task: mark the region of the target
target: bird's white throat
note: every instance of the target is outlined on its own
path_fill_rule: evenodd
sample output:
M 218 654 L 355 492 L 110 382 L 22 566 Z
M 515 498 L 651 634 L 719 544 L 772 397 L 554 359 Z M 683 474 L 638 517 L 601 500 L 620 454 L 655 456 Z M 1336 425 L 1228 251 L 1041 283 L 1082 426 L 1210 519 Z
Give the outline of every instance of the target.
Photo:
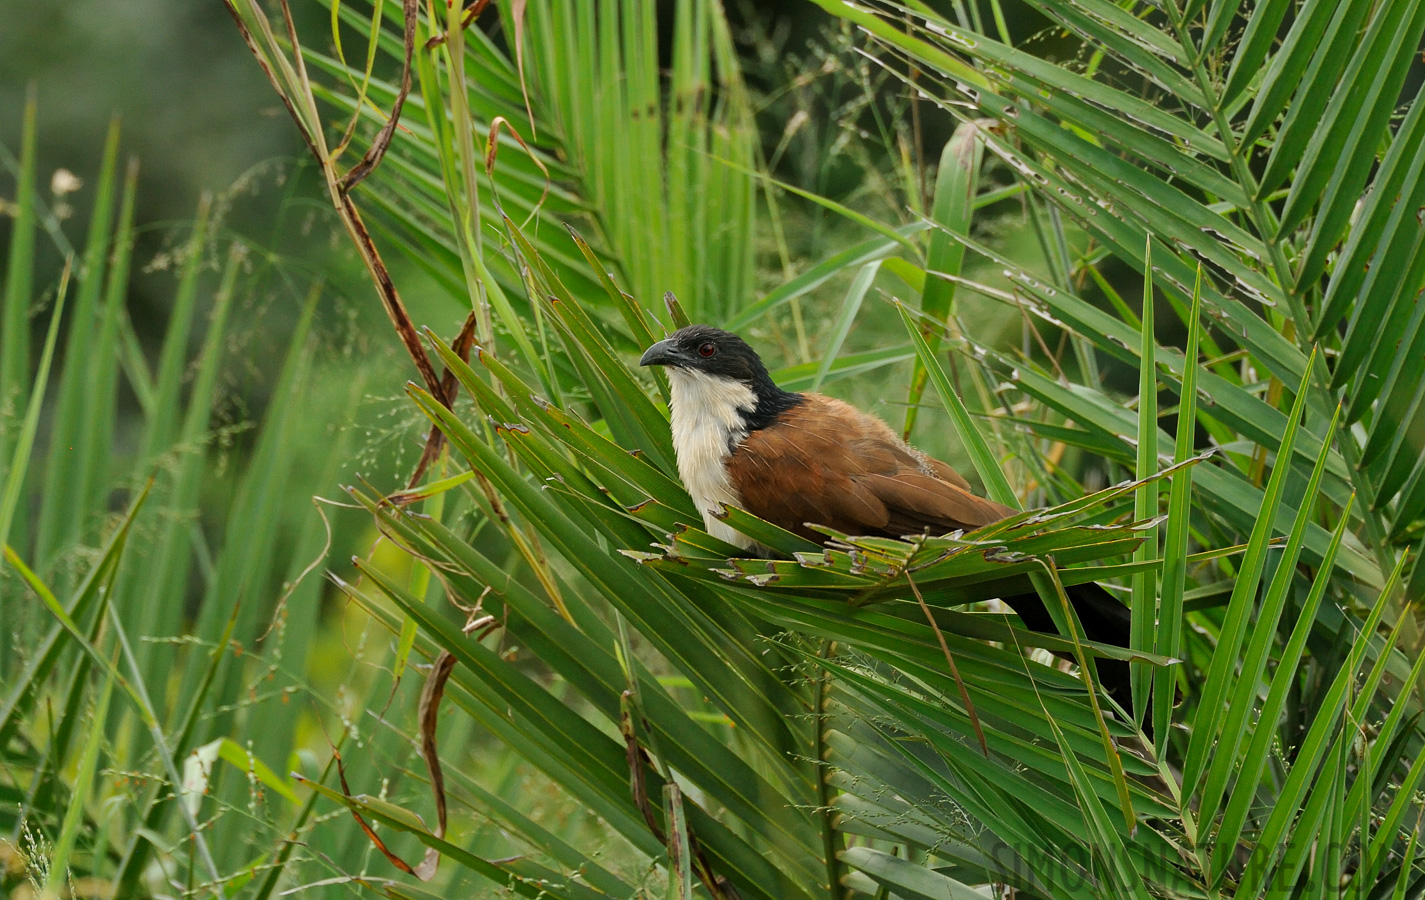
M 738 381 L 678 367 L 669 367 L 668 372 L 671 390 L 671 429 L 680 477 L 702 515 L 708 534 L 743 548 L 753 543 L 714 515 L 722 504 L 742 505 L 741 499 L 731 481 L 726 466 L 727 457 L 747 436 L 744 414 L 756 410 L 757 399 L 750 387 Z

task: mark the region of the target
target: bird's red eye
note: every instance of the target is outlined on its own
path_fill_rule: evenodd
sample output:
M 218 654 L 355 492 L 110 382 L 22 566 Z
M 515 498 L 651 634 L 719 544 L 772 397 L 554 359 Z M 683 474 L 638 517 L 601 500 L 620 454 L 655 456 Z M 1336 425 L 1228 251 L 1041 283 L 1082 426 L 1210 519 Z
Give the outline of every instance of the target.
M 712 342 L 705 342 L 699 346 L 698 351 L 699 355 L 704 358 L 709 358 L 715 355 L 716 351 L 716 345 Z

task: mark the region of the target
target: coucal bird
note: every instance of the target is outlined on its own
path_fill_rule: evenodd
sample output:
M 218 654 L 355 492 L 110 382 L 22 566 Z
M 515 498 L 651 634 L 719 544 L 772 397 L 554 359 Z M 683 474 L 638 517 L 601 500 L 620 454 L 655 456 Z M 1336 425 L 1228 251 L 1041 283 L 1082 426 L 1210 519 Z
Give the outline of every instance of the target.
M 894 537 L 977 529 L 1013 514 L 1015 510 L 973 493 L 970 484 L 950 466 L 911 447 L 878 418 L 837 399 L 818 394 L 784 391 L 775 384 L 757 353 L 738 335 L 705 325 L 691 325 L 648 347 L 639 365 L 666 367 L 671 388 L 671 429 L 680 477 L 699 509 L 709 534 L 748 550 L 754 543 L 719 518 L 722 504 L 735 505 L 771 523 L 819 544 L 827 537 L 809 527 L 815 523 L 850 535 Z M 1131 617 L 1127 608 L 1095 583 L 1066 588 L 1089 640 L 1128 647 Z M 1039 596 L 1033 592 L 1004 598 L 1030 629 L 1049 634 L 1059 633 Z M 1100 658 L 1096 665 L 1100 680 L 1123 709 L 1131 709 L 1128 663 Z

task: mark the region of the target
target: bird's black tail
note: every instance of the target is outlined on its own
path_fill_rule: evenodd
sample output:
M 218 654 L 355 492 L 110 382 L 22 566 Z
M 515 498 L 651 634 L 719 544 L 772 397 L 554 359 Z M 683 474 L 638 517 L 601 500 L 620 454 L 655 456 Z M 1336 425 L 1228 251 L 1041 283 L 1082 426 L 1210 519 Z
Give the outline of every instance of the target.
M 1085 637 L 1090 641 L 1121 647 L 1130 646 L 1131 616 L 1130 610 L 1097 583 L 1066 586 L 1065 591 L 1084 629 Z M 1095 664 L 1098 680 L 1122 708 L 1131 711 L 1132 705 L 1129 664 L 1124 660 L 1097 658 Z M 1045 634 L 1058 634 L 1057 628 L 1038 594 L 1032 592 L 1003 598 L 1004 602 L 1011 606 L 1028 628 Z M 1151 716 L 1145 716 L 1145 730 L 1150 728 Z

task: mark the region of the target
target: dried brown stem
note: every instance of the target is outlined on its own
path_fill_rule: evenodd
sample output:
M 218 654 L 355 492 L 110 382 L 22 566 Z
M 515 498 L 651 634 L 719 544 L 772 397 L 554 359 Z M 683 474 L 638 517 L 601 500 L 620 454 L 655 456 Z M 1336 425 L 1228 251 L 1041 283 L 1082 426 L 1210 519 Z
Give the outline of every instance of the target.
M 394 865 L 401 870 L 409 874 L 414 874 L 414 870 L 400 858 L 391 852 L 372 827 L 355 808 L 349 807 L 352 814 L 361 829 L 376 848 Z M 337 767 L 342 793 L 348 798 L 352 797 L 351 789 L 345 776 L 344 765 L 338 752 L 333 747 L 333 752 Z
M 670 842 L 673 838 L 666 833 L 658 822 L 648 795 L 644 766 L 650 762 L 638 739 L 632 713 L 632 691 L 625 690 L 623 694 L 620 728 L 625 740 L 626 754 L 630 772 L 630 785 L 634 801 L 655 839 L 669 849 L 670 855 L 674 852 Z M 726 878 L 716 875 L 689 822 L 687 838 L 697 873 L 710 895 L 718 900 L 737 900 L 738 894 Z
M 445 435 L 434 422 L 429 431 L 422 455 L 406 486 L 405 491 L 413 491 L 445 445 Z M 473 310 L 468 316 L 451 347 L 461 360 L 468 363 L 474 343 L 474 333 L 477 317 Z M 440 386 L 441 392 L 436 398 L 447 407 L 452 409 L 456 397 L 458 384 L 454 373 L 448 366 L 441 377 Z
M 455 656 L 443 649 L 437 657 L 423 686 L 419 707 L 419 716 L 422 747 L 422 754 L 425 759 L 437 810 L 437 822 L 436 837 L 443 838 L 447 827 L 447 807 L 442 766 L 439 759 L 436 735 L 440 703 L 445 686 L 456 663 Z M 428 881 L 434 875 L 439 863 L 439 852 L 429 847 L 414 874 L 423 881 Z
M 232 0 L 223 0 L 239 31 L 241 36 L 292 118 L 304 142 L 312 154 L 318 161 L 322 161 L 323 155 L 311 136 L 287 93 L 282 87 L 276 76 Z
M 403 0 L 404 34 L 404 54 L 401 84 L 394 101 L 387 121 L 361 160 L 339 180 L 338 187 L 343 194 L 348 192 L 369 175 L 379 164 L 389 146 L 399 122 L 403 106 L 411 87 L 411 70 L 418 11 L 418 0 Z
M 639 743 L 628 701 L 631 697 L 631 690 L 623 693 L 625 703 L 620 719 L 620 729 L 624 736 L 626 748 L 626 756 L 630 772 L 630 786 L 634 801 L 650 831 L 658 842 L 666 845 L 668 837 L 658 822 L 648 797 L 644 767 L 648 756 Z
M 442 400 L 440 381 L 421 344 L 418 333 L 381 257 L 355 205 L 346 194 L 338 194 L 338 211 L 356 243 L 376 286 L 384 307 L 402 343 L 415 364 L 428 391 Z
M 962 680 L 953 656 L 941 631 L 922 595 L 908 570 L 906 574 L 907 580 L 938 641 L 949 667 L 984 755 L 989 756 L 986 738 L 972 700 Z
M 423 686 L 419 708 L 419 714 L 422 754 L 425 759 L 437 813 L 437 826 L 432 833 L 437 839 L 444 839 L 447 827 L 447 804 L 443 772 L 439 757 L 436 736 L 440 703 L 446 685 L 457 661 L 455 656 L 447 650 L 442 650 L 435 660 Z M 419 864 L 412 866 L 389 849 L 372 827 L 354 807 L 348 807 L 359 826 L 376 848 L 395 867 L 423 881 L 430 881 L 437 872 L 441 853 L 436 848 L 428 848 Z M 492 617 L 485 616 L 474 622 L 475 640 L 481 640 L 499 625 Z M 339 754 L 333 747 L 343 794 L 350 800 L 352 795 Z
M 409 88 L 409 71 L 416 25 L 416 0 L 403 0 L 406 17 L 405 23 L 406 63 L 403 87 L 385 127 L 362 161 L 346 177 L 336 174 L 334 158 L 325 150 L 319 135 L 310 133 L 292 98 L 268 63 L 267 58 L 232 0 L 224 1 L 242 36 L 297 126 L 309 150 L 321 167 L 335 209 L 350 233 L 376 287 L 383 305 L 402 343 L 415 364 L 427 389 L 441 399 L 440 380 L 424 351 L 415 328 L 376 246 L 348 191 L 379 164 L 397 126 L 405 95 Z M 302 64 L 302 51 L 292 20 L 287 0 L 282 0 L 281 7 L 291 49 L 299 73 L 296 77 L 315 108 Z M 253 5 L 254 15 L 262 16 L 261 10 Z M 281 52 L 274 44 L 273 51 Z

